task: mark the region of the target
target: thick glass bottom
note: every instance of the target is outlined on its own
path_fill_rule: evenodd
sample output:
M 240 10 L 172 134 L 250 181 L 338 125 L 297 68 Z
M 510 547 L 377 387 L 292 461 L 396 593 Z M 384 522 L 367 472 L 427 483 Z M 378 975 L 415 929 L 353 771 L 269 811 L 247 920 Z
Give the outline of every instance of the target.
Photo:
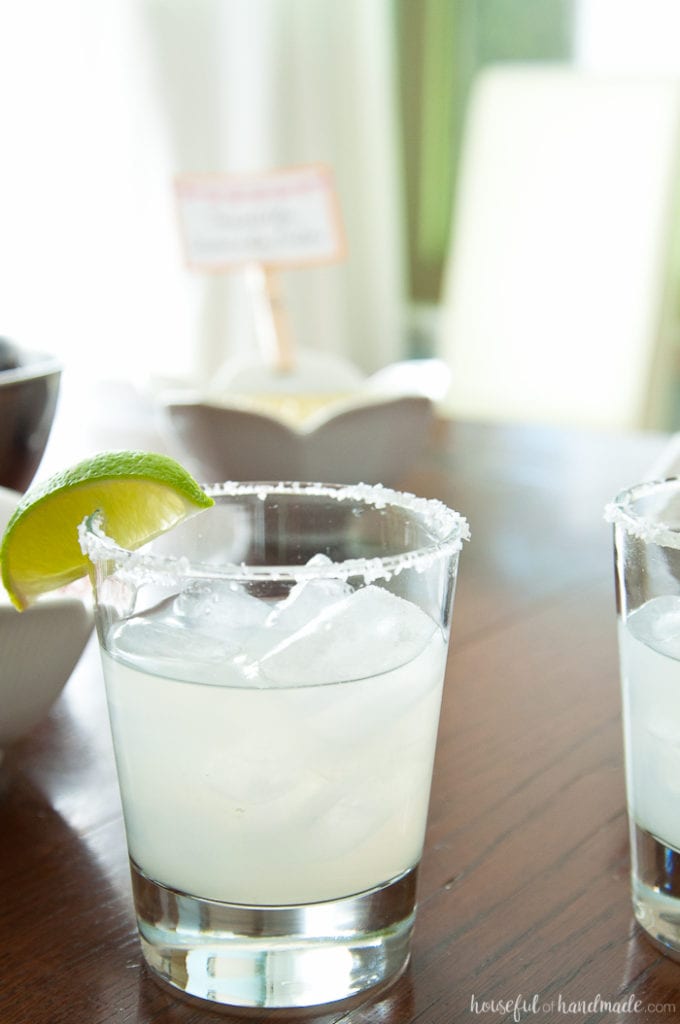
M 160 980 L 190 996 L 234 1007 L 306 1007 L 347 999 L 397 978 L 408 962 L 415 911 L 417 867 L 375 889 L 346 898 L 306 905 L 255 907 L 205 900 L 165 887 L 145 876 L 135 863 L 131 862 L 133 888 L 142 948 L 147 963 Z
M 665 845 L 654 836 L 633 823 L 632 828 L 632 892 L 635 917 L 655 946 L 672 959 L 680 961 L 680 852 Z

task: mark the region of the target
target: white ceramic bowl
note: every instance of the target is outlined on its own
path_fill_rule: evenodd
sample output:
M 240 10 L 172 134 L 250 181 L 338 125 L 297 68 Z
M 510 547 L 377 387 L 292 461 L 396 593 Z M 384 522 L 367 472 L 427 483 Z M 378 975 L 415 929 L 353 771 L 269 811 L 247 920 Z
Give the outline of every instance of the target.
M 60 693 L 78 661 L 93 627 L 92 609 L 77 597 L 59 593 L 42 599 L 22 614 L 11 605 L 4 589 L 0 585 L 0 760 L 7 746 L 25 735 L 43 719 Z M 0 487 L 0 531 L 1 535 L 20 496 L 17 492 Z

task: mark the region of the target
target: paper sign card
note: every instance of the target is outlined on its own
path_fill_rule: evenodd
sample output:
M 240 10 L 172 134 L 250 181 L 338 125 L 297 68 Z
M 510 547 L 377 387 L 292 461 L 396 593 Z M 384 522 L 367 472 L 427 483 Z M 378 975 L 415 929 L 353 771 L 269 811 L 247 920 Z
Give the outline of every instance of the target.
M 344 240 L 336 195 L 329 169 L 321 165 L 308 165 L 263 174 L 243 175 L 186 175 L 175 180 L 181 229 L 189 265 L 198 270 L 220 272 L 255 263 L 272 268 L 298 267 L 337 261 L 344 256 Z

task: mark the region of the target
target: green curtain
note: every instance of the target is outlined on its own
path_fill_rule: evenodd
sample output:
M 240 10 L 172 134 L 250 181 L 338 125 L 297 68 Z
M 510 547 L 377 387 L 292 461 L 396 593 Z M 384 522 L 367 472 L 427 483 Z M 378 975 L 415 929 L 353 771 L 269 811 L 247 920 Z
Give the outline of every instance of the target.
M 454 211 L 455 181 L 468 93 L 475 74 L 483 65 L 503 61 L 568 61 L 572 50 L 573 0 L 394 0 L 399 76 L 409 267 L 410 300 L 415 303 L 436 303 L 440 297 L 442 276 Z

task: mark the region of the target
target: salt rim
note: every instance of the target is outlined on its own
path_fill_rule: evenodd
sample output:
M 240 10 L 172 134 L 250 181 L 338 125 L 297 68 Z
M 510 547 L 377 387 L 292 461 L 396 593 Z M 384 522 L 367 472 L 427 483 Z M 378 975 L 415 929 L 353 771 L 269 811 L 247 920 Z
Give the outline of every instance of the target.
M 379 579 L 387 580 L 407 569 L 425 572 L 435 561 L 461 551 L 463 540 L 470 540 L 470 530 L 465 518 L 436 499 L 424 499 L 407 492 L 396 491 L 379 484 L 333 485 L 301 482 L 247 483 L 229 481 L 225 483 L 205 485 L 204 490 L 212 497 L 255 495 L 263 501 L 269 496 L 279 494 L 326 497 L 339 501 L 360 501 L 379 509 L 391 505 L 421 516 L 430 530 L 442 538 L 425 547 L 390 556 L 347 560 L 326 565 L 282 566 L 249 566 L 245 564 L 225 563 L 219 566 L 190 562 L 188 558 L 148 554 L 123 548 L 105 534 L 101 515 L 96 513 L 85 518 L 78 531 L 81 550 L 91 561 L 110 560 L 129 578 L 151 577 L 161 583 L 180 580 L 188 575 L 204 579 L 229 579 L 234 581 L 336 579 L 346 581 L 349 577 L 362 576 L 367 584 Z
M 673 477 L 662 480 L 654 480 L 635 485 L 619 493 L 613 502 L 607 504 L 604 511 L 605 521 L 621 528 L 628 534 L 645 542 L 680 550 L 680 527 L 675 528 L 661 521 L 653 522 L 649 518 L 637 515 L 632 509 L 633 502 L 658 489 L 673 485 L 677 488 L 680 483 L 680 478 Z

